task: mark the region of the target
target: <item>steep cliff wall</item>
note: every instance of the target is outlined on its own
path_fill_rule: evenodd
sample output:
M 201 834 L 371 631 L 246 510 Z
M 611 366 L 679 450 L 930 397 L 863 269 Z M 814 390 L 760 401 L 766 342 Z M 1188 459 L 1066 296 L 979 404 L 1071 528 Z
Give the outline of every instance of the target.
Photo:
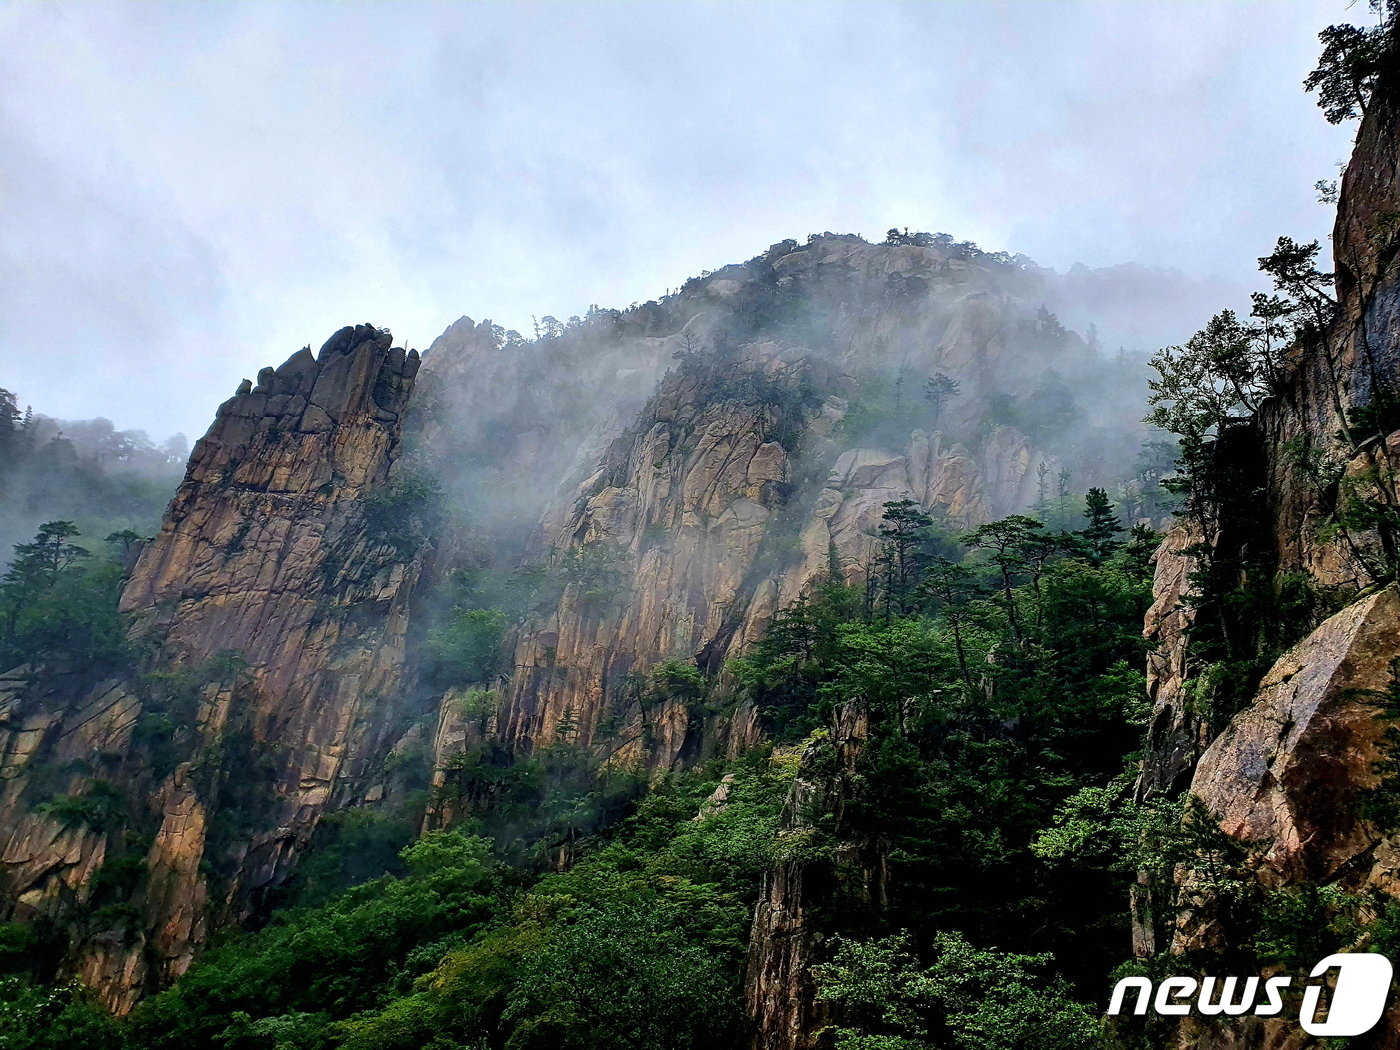
M 745 974 L 745 1007 L 752 1024 L 752 1050 L 810 1050 L 817 1042 L 815 1034 L 834 1019 L 828 1006 L 816 1000 L 810 969 L 816 947 L 827 932 L 833 914 L 854 901 L 864 904 L 880 896 L 881 867 L 877 853 L 858 844 L 868 838 L 849 826 L 846 809 L 869 728 L 867 713 L 854 703 L 837 710 L 830 732 L 809 743 L 784 809 L 781 840 L 800 840 L 814 833 L 813 818 L 818 814 L 840 846 L 814 859 L 812 850 L 797 849 L 764 877 L 754 915 Z
M 755 400 L 714 394 L 713 377 L 676 373 L 629 432 L 613 443 L 598 472 L 580 487 L 571 512 L 556 529 L 558 546 L 570 563 L 556 612 L 522 634 L 500 725 L 504 738 L 527 746 L 548 742 L 567 711 L 579 722 L 582 742 L 593 743 L 599 722 L 610 715 L 625 720 L 603 745 L 666 767 L 701 745 L 684 705 L 668 704 L 654 711 L 637 702 L 622 710 L 630 674 L 669 659 L 691 660 L 709 645 L 721 659 L 745 614 L 754 587 L 752 572 L 769 526 L 791 494 L 793 458 L 813 407 L 796 403 L 775 408 L 772 420 Z M 780 389 L 802 383 L 807 362 L 769 347 L 752 347 L 732 366 Z
M 775 245 L 756 259 L 699 277 L 668 298 L 621 313 L 598 312 L 533 342 L 512 342 L 486 324 L 458 321 L 427 353 L 425 372 L 431 376 L 424 447 L 450 489 L 473 508 L 500 503 L 507 535 L 482 547 L 510 547 L 551 575 L 556 591 L 516 631 L 500 710 L 484 731 L 516 749 L 546 745 L 561 723 L 598 751 L 661 769 L 752 742 L 757 728 L 751 710 L 701 713 L 681 703 L 644 704 L 645 674 L 667 660 L 695 665 L 711 679 L 783 609 L 832 568 L 853 583 L 863 579 L 876 556 L 883 503 L 908 497 L 934 509 L 955 529 L 1023 510 L 1067 471 L 1075 487 L 1115 484 L 1136 454 L 1136 358 L 1108 361 L 1038 307 L 1043 282 L 1035 269 L 949 243 L 872 245 L 856 237 L 827 235 Z M 435 748 L 440 766 L 474 737 L 447 698 Z M 925 382 L 937 373 L 957 381 L 957 394 L 937 406 L 925 399 Z M 466 530 L 500 531 L 486 508 Z M 1064 414 L 1035 417 L 1032 407 L 1057 404 Z
M 1263 893 L 1307 885 L 1332 887 L 1364 902 L 1360 937 L 1337 947 L 1364 949 L 1370 936 L 1364 926 L 1400 888 L 1397 829 L 1366 818 L 1365 797 L 1380 783 L 1374 769 L 1385 723 L 1377 719 L 1377 700 L 1392 683 L 1392 663 L 1400 654 L 1400 603 L 1395 590 L 1396 469 L 1400 466 L 1400 287 L 1395 216 L 1400 213 L 1400 115 L 1394 95 L 1379 91 L 1364 117 L 1345 177 L 1333 240 L 1336 259 L 1337 315 L 1329 330 L 1298 353 L 1282 391 L 1265 403 L 1255 420 L 1223 437 L 1218 448 L 1250 480 L 1220 506 L 1218 528 L 1209 536 L 1175 529 L 1159 551 L 1154 608 L 1146 632 L 1155 649 L 1149 664 L 1149 687 L 1156 705 L 1139 794 L 1148 798 L 1189 788 L 1224 832 L 1246 850 L 1248 877 Z M 1266 672 L 1240 711 L 1212 712 L 1212 678 L 1187 629 L 1202 615 L 1183 599 L 1193 587 L 1187 575 L 1201 563 L 1189 550 L 1204 538 L 1215 563 L 1268 583 L 1279 602 L 1289 587 L 1319 595 L 1311 621 L 1294 623 L 1296 641 Z M 1209 906 L 1171 917 L 1171 897 L 1187 886 L 1156 887 L 1156 929 L 1147 907 L 1140 910 L 1136 942 L 1139 953 L 1231 948 L 1250 932 L 1231 928 Z M 1316 1047 L 1289 1018 L 1221 1027 L 1182 1022 L 1171 1044 L 1199 1048 Z M 1397 1045 L 1400 1021 L 1393 1008 L 1369 1045 Z
M 143 548 L 121 597 L 132 637 L 148 654 L 139 673 L 74 696 L 61 681 L 15 672 L 0 687 L 4 901 L 7 915 L 55 921 L 72 935 L 69 963 L 116 1011 L 185 970 L 209 929 L 250 918 L 288 877 L 322 815 L 364 797 L 406 716 L 399 700 L 410 599 L 428 550 L 405 546 L 392 475 L 419 356 L 393 347 L 388 332 L 361 326 L 336 333 L 315 357 L 308 348 L 239 387 L 198 445 L 158 536 Z M 56 796 L 93 801 L 67 811 L 43 804 Z M 117 868 L 127 873 L 119 895 L 112 891 Z

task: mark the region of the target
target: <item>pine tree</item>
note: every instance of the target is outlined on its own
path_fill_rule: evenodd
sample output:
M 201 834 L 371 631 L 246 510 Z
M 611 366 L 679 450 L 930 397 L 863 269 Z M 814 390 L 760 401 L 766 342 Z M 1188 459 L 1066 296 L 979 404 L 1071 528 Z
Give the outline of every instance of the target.
M 901 615 L 909 611 L 914 591 L 927 561 L 926 548 L 934 521 L 917 502 L 910 499 L 886 502 L 879 534 L 884 543 L 880 559 L 881 579 L 886 615 Z
M 936 372 L 926 380 L 924 398 L 932 405 L 933 415 L 933 422 L 936 427 L 942 417 L 943 409 L 960 392 L 960 383 L 955 379 L 942 372 Z
M 1399 4 L 1394 0 L 1372 0 L 1371 7 L 1382 14 L 1382 24 L 1372 27 L 1359 27 L 1347 24 L 1330 26 L 1318 35 L 1324 46 L 1317 66 L 1304 81 L 1305 90 L 1318 93 L 1318 103 L 1328 121 L 1334 124 L 1364 115 L 1378 86 L 1392 87 L 1395 78 L 1394 55 L 1397 45 Z
M 1000 602 L 1006 614 L 1013 641 L 1018 649 L 1024 646 L 1024 635 L 1016 601 L 1015 590 L 1018 577 L 1028 569 L 1028 552 L 1033 548 L 1038 550 L 1046 537 L 1043 522 L 1023 515 L 1012 516 L 982 525 L 965 536 L 962 542 L 972 549 L 985 551 L 988 559 L 996 568 L 1000 579 Z
M 1091 488 L 1087 494 L 1084 513 L 1087 525 L 1076 534 L 1084 539 L 1092 564 L 1100 565 L 1123 545 L 1116 537 L 1126 530 L 1117 516 L 1105 490 L 1101 488 Z
M 14 640 L 20 614 L 37 596 L 53 587 L 67 570 L 89 555 L 88 551 L 68 541 L 80 533 L 72 521 L 53 521 L 42 524 L 33 542 L 14 545 L 14 559 L 0 582 L 0 606 L 4 606 L 6 618 L 6 640 Z
M 967 690 L 971 693 L 973 685 L 964 637 L 965 607 L 978 591 L 974 575 L 968 567 L 941 557 L 936 559 L 925 572 L 920 588 L 938 604 L 938 611 L 951 628 L 960 675 Z

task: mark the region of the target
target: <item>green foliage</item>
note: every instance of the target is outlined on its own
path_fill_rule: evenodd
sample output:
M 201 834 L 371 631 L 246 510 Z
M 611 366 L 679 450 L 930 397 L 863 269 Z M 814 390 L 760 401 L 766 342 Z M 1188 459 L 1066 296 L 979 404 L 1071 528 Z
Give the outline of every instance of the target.
M 0 973 L 7 973 L 28 970 L 32 956 L 38 946 L 39 935 L 34 925 L 12 922 L 0 923 Z
M 14 559 L 0 583 L 0 664 L 8 668 L 25 662 L 94 679 L 114 671 L 130 662 L 132 653 L 116 609 L 122 581 L 122 568 L 113 561 L 95 558 L 75 542 L 79 532 L 71 521 L 44 523 L 31 543 L 16 545 Z
M 405 474 L 361 501 L 365 532 L 373 541 L 391 547 L 400 558 L 410 558 L 427 543 L 440 524 L 443 512 L 441 488 L 434 479 L 421 475 Z
M 621 905 L 601 910 L 585 910 L 551 935 L 544 948 L 526 961 L 512 990 L 503 1017 L 516 1026 L 508 1047 L 547 1050 L 699 1050 L 717 1045 L 734 1030 L 735 992 L 733 976 L 721 958 L 676 927 L 664 909 Z
M 20 976 L 0 976 L 0 1050 L 56 1050 L 81 1047 L 85 1050 L 127 1050 L 121 1031 L 108 1014 L 78 985 L 41 987 Z
M 1341 948 L 1353 945 L 1362 927 L 1359 913 L 1365 901 L 1344 891 L 1339 887 L 1304 883 L 1270 891 L 1265 896 L 1250 947 L 1262 962 L 1279 966 L 1292 971 L 1305 971 L 1322 958 Z
M 509 622 L 505 612 L 493 609 L 465 609 L 458 606 L 441 622 L 429 630 L 421 645 L 425 677 L 439 688 L 459 687 L 488 681 L 501 670 L 503 661 L 502 642 Z
M 614 543 L 595 543 L 567 548 L 560 553 L 556 574 L 563 587 L 583 606 L 601 609 L 611 606 L 622 597 L 627 580 L 626 553 Z
M 741 1030 L 739 988 L 751 903 L 760 876 L 778 857 L 778 819 L 793 767 L 757 756 L 735 768 L 725 803 L 701 808 L 715 781 L 683 776 L 659 781 L 637 810 L 566 871 L 544 875 L 532 883 L 491 860 L 491 842 L 456 831 L 429 834 L 401 851 L 401 872 L 345 891 L 317 906 L 284 911 L 264 931 L 234 937 L 211 950 L 174 988 L 143 1003 L 119 1030 L 131 1050 L 205 1046 L 261 1050 L 282 1046 L 417 1050 L 424 1047 L 698 1048 L 733 1043 Z
M 684 337 L 682 349 L 675 354 L 681 375 L 698 384 L 706 400 L 713 403 L 732 402 L 752 411 L 754 429 L 761 441 L 776 441 L 792 454 L 797 451 L 808 420 L 825 400 L 809 371 L 802 367 L 769 371 L 760 364 L 744 358 L 740 350 L 741 342 L 722 332 L 708 349 L 688 334 Z M 744 289 L 749 294 L 764 295 L 764 286 L 756 283 Z M 776 300 L 784 300 L 790 297 L 780 294 L 772 296 Z M 745 303 L 736 304 L 738 311 L 743 311 Z
M 938 529 L 934 518 L 912 499 L 885 502 L 879 531 L 882 547 L 876 570 L 883 611 L 886 616 L 907 614 L 917 602 L 916 590 L 933 559 L 941 557 L 953 549 L 953 544 Z
M 1375 714 L 1383 726 L 1376 759 L 1371 766 L 1377 778 L 1376 784 L 1364 794 L 1361 804 L 1361 815 L 1389 834 L 1400 830 L 1400 658 L 1396 658 L 1391 664 L 1391 678 L 1384 689 L 1363 695 L 1375 706 Z
M 539 748 L 529 756 L 517 756 L 491 740 L 453 755 L 441 769 L 442 782 L 429 803 L 433 812 L 443 814 L 464 811 L 478 813 L 479 830 L 493 838 L 499 855 L 525 867 L 558 859 L 560 849 L 567 852 L 575 843 L 600 830 L 626 812 L 644 788 L 645 781 L 637 770 L 604 760 L 577 745 L 567 728 L 549 747 Z
M 634 684 L 636 696 L 645 713 L 672 703 L 681 703 L 693 714 L 701 709 L 708 687 L 705 677 L 693 661 L 665 661 L 652 668 Z
M 1333 24 L 1318 35 L 1324 46 L 1317 66 L 1304 81 L 1305 90 L 1318 93 L 1318 102 L 1329 123 L 1335 124 L 1363 115 L 1379 86 L 1389 91 L 1394 89 L 1395 42 L 1397 17 L 1400 7 L 1394 0 L 1371 0 L 1371 8 L 1383 14 L 1383 23 L 1372 27 Z
M 946 406 L 959 394 L 961 387 L 959 381 L 943 372 L 935 372 L 925 382 L 924 399 L 929 403 L 933 413 L 933 425 L 937 425 L 943 417 Z
M 1114 512 L 1106 492 L 1100 488 L 1091 488 L 1086 497 L 1084 516 L 1086 520 L 1085 528 L 1077 534 L 1083 538 L 1091 561 L 1099 566 L 1123 545 L 1117 536 L 1126 531 Z
M 356 887 L 320 908 L 287 912 L 261 933 L 236 937 L 211 951 L 173 989 L 145 1001 L 129 1021 L 132 1044 L 155 1050 L 192 1046 L 270 1046 L 231 1039 L 230 1027 L 247 1029 L 237 1021 L 240 1013 L 252 1019 L 284 1018 L 292 1014 L 342 1016 L 377 1005 L 385 984 L 399 978 L 411 950 L 454 930 L 480 929 L 495 914 L 494 875 L 484 859 L 488 845 L 457 833 L 429 835 L 402 854 L 413 875 L 402 879 L 384 878 Z
M 838 632 L 844 623 L 861 617 L 861 598 L 854 589 L 830 579 L 821 583 L 813 597 L 802 597 L 776 615 L 763 636 L 744 656 L 731 661 L 730 670 L 757 706 L 774 739 L 783 743 L 796 741 L 826 723 L 831 708 L 822 690 L 823 681 L 842 656 L 843 646 Z
M 1072 979 L 1089 981 L 1117 959 L 1126 922 L 1115 902 L 1124 899 L 1133 874 L 1127 865 L 1104 863 L 1105 855 L 1126 858 L 1120 835 L 1102 848 L 1062 859 L 1035 847 L 1065 801 L 1086 790 L 1119 799 L 1128 791 L 1121 772 L 1131 760 L 1146 718 L 1141 620 L 1150 598 L 1149 536 L 1119 546 L 1111 505 L 1096 500 L 1097 548 L 1085 538 L 1050 534 L 1034 518 L 1012 517 L 969 533 L 964 561 L 936 558 L 919 561 L 921 580 L 891 612 L 832 582 L 776 617 L 767 633 L 733 669 L 739 682 L 779 730 L 821 726 L 838 704 L 857 704 L 870 715 L 870 729 L 842 821 L 862 841 L 880 842 L 884 897 L 877 913 L 868 902 L 843 902 L 828 919 L 839 930 L 960 928 L 972 939 L 1032 951 L 1061 947 Z M 889 543 L 897 541 L 916 508 L 893 506 Z M 1125 812 L 1117 823 L 1136 829 L 1138 816 Z M 885 560 L 898 567 L 897 548 Z
M 63 422 L 22 409 L 13 393 L 0 389 L 0 552 L 0 570 L 5 566 L 10 546 L 31 535 L 42 522 L 69 521 L 86 536 L 144 536 L 153 532 L 180 479 L 189 451 L 185 437 L 177 435 L 158 446 L 143 431 L 118 431 L 108 419 Z M 131 545 L 118 540 L 115 555 L 125 557 Z
M 107 781 L 98 780 L 92 782 L 86 791 L 78 795 L 62 795 L 38 805 L 37 811 L 64 826 L 85 827 L 99 832 L 111 830 L 121 824 L 125 809 L 125 801 L 119 791 Z
M 298 867 L 291 898 L 299 905 L 319 904 L 352 886 L 386 876 L 401 876 L 408 870 L 402 854 L 417 835 L 422 819 L 422 802 L 416 805 L 382 809 L 358 808 L 341 811 L 324 817 L 318 826 L 311 850 Z
M 1230 418 L 1255 410 L 1260 400 L 1270 392 L 1269 384 L 1277 372 L 1277 363 L 1264 355 L 1259 332 L 1226 310 L 1212 318 L 1204 329 L 1192 336 L 1184 345 L 1164 348 L 1155 355 L 1151 363 L 1159 377 L 1149 382 L 1149 405 L 1154 407 L 1145 422 L 1182 438 L 1193 447 L 1202 443 Z
M 850 447 L 869 446 L 904 449 L 912 430 L 920 428 L 932 430 L 949 421 L 947 408 L 956 398 L 960 388 L 956 380 L 942 373 L 924 379 L 910 370 L 901 370 L 892 377 L 879 373 L 859 377 L 840 422 L 838 432 L 844 443 Z
M 1090 1008 L 1076 1001 L 1063 979 L 1045 973 L 1053 960 L 1050 955 L 1023 955 L 976 948 L 958 933 L 938 933 L 931 946 L 932 966 L 918 964 L 907 933 L 864 941 L 837 938 L 831 962 L 813 968 L 819 1000 L 838 1004 L 846 1021 L 833 1029 L 836 1050 L 931 1050 L 935 1047 L 962 1050 L 1074 1050 L 1097 1041 L 1101 1025 Z
M 455 700 L 456 713 L 465 721 L 471 721 L 486 718 L 496 711 L 499 705 L 499 694 L 494 690 L 479 688 L 468 688 L 460 693 Z

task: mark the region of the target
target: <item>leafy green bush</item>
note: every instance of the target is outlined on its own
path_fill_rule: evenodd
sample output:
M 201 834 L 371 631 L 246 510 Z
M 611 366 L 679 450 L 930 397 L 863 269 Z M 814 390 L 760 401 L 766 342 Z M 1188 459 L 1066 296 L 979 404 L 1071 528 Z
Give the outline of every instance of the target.
M 1064 980 L 1045 973 L 1052 960 L 1049 955 L 1022 955 L 975 948 L 959 933 L 938 933 L 931 947 L 933 964 L 924 968 L 915 960 L 907 933 L 864 941 L 837 939 L 831 962 L 812 968 L 820 1000 L 840 1005 L 844 1016 L 856 1019 L 833 1028 L 836 1050 L 931 1050 L 936 1047 L 952 1050 L 1076 1050 L 1095 1041 L 1101 1026 L 1089 1008 L 1074 1000 Z

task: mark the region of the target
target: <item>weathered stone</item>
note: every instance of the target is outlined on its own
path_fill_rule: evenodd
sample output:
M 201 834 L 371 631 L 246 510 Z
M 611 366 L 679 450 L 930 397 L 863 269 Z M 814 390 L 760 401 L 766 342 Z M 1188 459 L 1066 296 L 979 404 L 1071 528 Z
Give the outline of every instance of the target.
M 745 977 L 745 1006 L 752 1023 L 751 1050 L 809 1050 L 818 1045 L 818 1031 L 831 1021 L 829 1008 L 817 1001 L 810 972 L 814 947 L 825 931 L 815 916 L 837 904 L 838 894 L 858 893 L 871 900 L 881 895 L 879 866 L 853 843 L 859 832 L 845 826 L 845 810 L 854 789 L 856 768 L 869 731 L 867 713 L 857 704 L 847 704 L 836 712 L 830 734 L 809 743 L 783 811 L 780 838 L 787 856 L 764 876 L 752 923 Z M 813 858 L 802 849 L 803 840 L 813 832 L 809 821 L 814 813 L 823 815 L 836 837 L 847 841 L 835 855 Z
M 401 729 L 402 713 L 389 704 L 402 678 L 409 605 L 424 551 L 407 556 L 367 524 L 364 501 L 388 485 L 400 443 L 400 420 L 418 369 L 418 354 L 391 351 L 388 333 L 362 325 L 337 332 L 314 360 L 301 350 L 279 370 L 262 369 L 257 391 L 245 383 L 199 442 L 157 538 L 143 547 L 121 596 L 133 637 L 160 642 L 154 670 L 202 672 L 225 653 L 239 657 L 247 672 L 213 676 L 200 695 L 197 725 L 182 745 L 188 754 L 215 754 L 228 734 L 244 734 L 276 759 L 258 784 L 260 812 L 250 836 L 213 854 L 207 828 L 221 778 L 259 779 L 254 769 L 210 767 L 197 779 L 188 761 L 152 784 L 134 730 L 144 707 L 139 684 L 106 684 L 82 696 L 65 695 L 59 683 L 5 682 L 0 690 L 0 784 L 6 913 L 22 919 L 36 912 L 57 918 L 84 899 L 92 876 L 110 851 L 106 833 L 83 827 L 62 827 L 33 809 L 28 771 L 36 760 L 75 771 L 49 790 L 81 795 L 98 773 L 130 793 L 134 819 L 149 819 L 155 829 L 136 925 L 122 933 L 98 932 L 74 947 L 74 970 L 118 1013 L 188 968 L 211 926 L 242 922 L 289 876 L 323 814 L 358 800 Z M 307 433 L 294 390 L 314 389 L 321 414 Z M 229 874 L 211 886 L 209 867 Z
M 1400 108 L 1380 90 L 1363 118 L 1346 176 L 1333 237 L 1339 310 L 1331 330 L 1292 359 L 1278 393 L 1267 400 L 1248 427 L 1226 433 L 1218 447 L 1254 444 L 1263 479 L 1223 495 L 1209 544 L 1216 563 L 1263 565 L 1300 576 L 1330 594 L 1366 594 L 1326 620 L 1272 666 L 1251 703 L 1215 735 L 1189 709 L 1191 611 L 1184 602 L 1192 560 L 1179 550 L 1204 538 L 1174 531 L 1158 556 L 1155 597 L 1146 632 L 1156 645 L 1148 666 L 1154 713 L 1138 791 L 1144 796 L 1173 794 L 1187 780 L 1226 833 L 1251 846 L 1250 870 L 1265 890 L 1317 884 L 1383 900 L 1400 896 L 1400 844 L 1365 821 L 1359 802 L 1377 781 L 1372 766 L 1384 724 L 1376 718 L 1375 696 L 1391 683 L 1391 663 L 1400 653 L 1400 598 L 1393 580 L 1393 539 L 1350 523 L 1346 531 L 1335 527 L 1336 502 L 1349 490 L 1382 505 L 1399 500 L 1400 434 L 1392 417 L 1356 447 L 1336 437 L 1362 408 L 1382 407 L 1400 383 L 1400 260 L 1394 250 L 1393 217 L 1400 206 Z M 1186 1018 L 1163 1041 L 1174 1050 L 1316 1050 L 1322 1044 L 1288 1021 L 1256 1018 L 1225 1026 Z M 1232 930 L 1205 908 L 1182 915 L 1172 931 L 1172 951 L 1227 947 L 1253 931 Z M 1143 901 L 1171 896 L 1174 887 L 1152 886 L 1144 875 L 1135 893 L 1135 946 L 1140 956 L 1159 951 Z M 1400 1046 L 1400 1013 L 1391 1010 L 1366 1045 Z M 1306 462 L 1329 459 L 1344 481 L 1322 486 Z
M 1377 782 L 1371 767 L 1383 726 L 1377 717 L 1377 700 L 1391 682 L 1391 664 L 1400 654 L 1400 593 L 1392 586 L 1335 614 L 1274 664 L 1250 707 L 1238 714 L 1202 755 L 1191 786 L 1231 836 L 1263 848 L 1262 862 L 1278 881 L 1325 881 L 1380 839 L 1375 830 L 1353 818 L 1363 792 Z
M 1147 690 L 1152 709 L 1147 748 L 1138 789 L 1139 798 L 1172 796 L 1184 788 L 1208 739 L 1202 739 L 1203 728 L 1193 712 L 1187 687 L 1191 672 L 1187 636 L 1194 619 L 1194 609 L 1186 600 L 1191 590 L 1190 576 L 1196 560 L 1184 552 L 1199 542 L 1198 532 L 1179 524 L 1167 532 L 1154 557 L 1153 603 L 1146 614 L 1143 633 L 1150 646 L 1147 658 Z

